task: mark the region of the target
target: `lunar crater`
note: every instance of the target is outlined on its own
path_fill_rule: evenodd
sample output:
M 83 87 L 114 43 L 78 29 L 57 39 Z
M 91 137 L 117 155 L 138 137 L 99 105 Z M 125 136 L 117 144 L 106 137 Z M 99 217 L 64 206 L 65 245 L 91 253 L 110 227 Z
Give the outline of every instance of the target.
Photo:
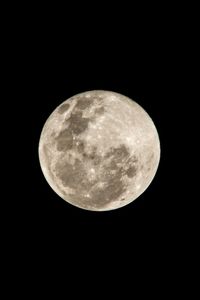
M 67 112 L 70 106 L 70 104 L 69 103 L 65 103 L 63 104 L 58 108 L 58 112 L 59 114 L 63 114 L 63 113 Z

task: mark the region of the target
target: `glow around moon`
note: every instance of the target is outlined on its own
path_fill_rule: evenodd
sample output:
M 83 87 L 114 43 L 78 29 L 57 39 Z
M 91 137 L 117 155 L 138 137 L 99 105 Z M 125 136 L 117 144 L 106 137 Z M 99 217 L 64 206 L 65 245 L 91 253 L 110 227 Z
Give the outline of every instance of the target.
M 154 177 L 157 170 L 160 158 L 160 146 L 158 134 L 154 124 L 149 116 L 142 107 L 132 100 L 120 94 L 108 91 L 89 91 L 74 96 L 65 101 L 54 110 L 45 123 L 40 137 L 39 146 L 39 157 L 41 168 L 46 179 L 49 184 L 56 193 L 66 201 L 80 208 L 96 211 L 104 211 L 119 208 L 130 203 L 143 193 L 149 185 Z

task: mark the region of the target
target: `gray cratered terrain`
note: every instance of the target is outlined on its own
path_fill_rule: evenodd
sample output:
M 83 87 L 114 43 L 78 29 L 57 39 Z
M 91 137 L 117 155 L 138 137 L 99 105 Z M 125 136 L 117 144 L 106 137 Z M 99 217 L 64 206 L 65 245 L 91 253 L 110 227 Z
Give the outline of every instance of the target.
M 160 147 L 158 134 L 153 122 L 147 113 L 134 101 L 120 94 L 107 91 L 89 91 L 71 97 L 56 108 L 47 120 L 42 131 L 39 144 L 39 157 L 42 170 L 47 181 L 54 191 L 61 197 L 68 202 L 78 207 L 89 210 L 100 211 L 115 209 L 126 205 L 134 200 L 145 191 L 154 177 L 159 164 L 160 154 Z

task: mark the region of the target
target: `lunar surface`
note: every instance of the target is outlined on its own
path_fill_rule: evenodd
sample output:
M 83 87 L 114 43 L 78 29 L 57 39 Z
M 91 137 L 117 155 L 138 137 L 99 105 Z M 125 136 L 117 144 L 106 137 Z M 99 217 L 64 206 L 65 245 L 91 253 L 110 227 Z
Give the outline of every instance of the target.
M 83 209 L 95 211 L 103 211 L 115 209 L 122 207 L 130 203 L 143 193 L 149 185 L 154 177 L 157 170 L 160 158 L 160 146 L 158 134 L 155 126 L 150 117 L 141 106 L 127 97 L 120 94 L 108 91 L 95 90 L 78 94 L 61 103 L 51 114 L 44 125 L 40 138 L 39 145 L 39 158 L 42 171 L 47 181 L 54 191 L 62 198 L 69 203 Z

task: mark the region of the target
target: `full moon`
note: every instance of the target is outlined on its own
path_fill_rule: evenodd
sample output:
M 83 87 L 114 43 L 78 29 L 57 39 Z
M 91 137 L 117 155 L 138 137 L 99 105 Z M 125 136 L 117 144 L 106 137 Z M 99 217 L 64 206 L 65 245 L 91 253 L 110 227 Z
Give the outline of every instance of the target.
M 94 211 L 104 211 L 116 209 L 124 206 L 130 203 L 143 193 L 151 183 L 156 173 L 159 164 L 160 156 L 160 144 L 158 134 L 155 126 L 151 118 L 139 104 L 124 95 L 109 91 L 96 90 L 80 93 L 68 99 L 62 103 L 54 110 L 45 123 L 41 133 L 39 144 L 39 159 L 42 171 L 47 181 L 51 187 L 62 199 L 75 206 L 84 209 Z

